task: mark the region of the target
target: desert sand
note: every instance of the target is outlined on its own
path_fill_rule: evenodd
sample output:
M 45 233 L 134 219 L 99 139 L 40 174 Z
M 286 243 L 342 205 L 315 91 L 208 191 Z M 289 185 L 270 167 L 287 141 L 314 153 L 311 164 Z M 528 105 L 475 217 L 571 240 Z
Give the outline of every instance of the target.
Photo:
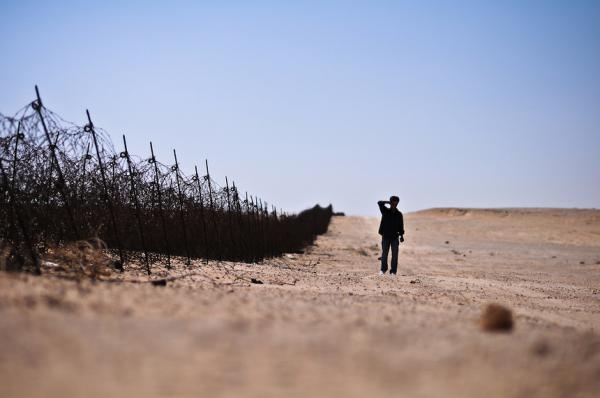
M 401 245 L 398 277 L 378 276 L 379 241 L 376 218 L 334 217 L 328 232 L 303 254 L 292 254 L 257 265 L 195 261 L 190 268 L 179 261 L 169 275 L 182 277 L 167 282 L 166 286 L 153 286 L 139 268 L 129 267 L 125 273 L 108 276 L 109 281 L 69 280 L 56 277 L 46 268 L 44 277 L 0 272 L 0 397 L 291 397 L 338 396 L 361 397 L 600 397 L 600 210 L 534 209 L 475 210 L 471 209 L 435 209 L 405 215 L 406 242 Z M 477 321 L 487 303 L 499 303 L 513 310 L 515 328 L 509 332 L 484 332 Z M 152 279 L 166 276 L 165 269 L 156 269 Z M 251 277 L 264 283 L 250 283 Z

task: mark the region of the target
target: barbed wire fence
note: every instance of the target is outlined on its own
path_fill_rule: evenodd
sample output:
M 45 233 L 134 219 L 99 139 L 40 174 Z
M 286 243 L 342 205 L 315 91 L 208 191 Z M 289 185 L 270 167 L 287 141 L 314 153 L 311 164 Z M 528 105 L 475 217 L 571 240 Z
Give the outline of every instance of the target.
M 146 273 L 151 274 L 153 265 L 160 261 L 170 269 L 173 256 L 183 257 L 189 265 L 192 259 L 251 262 L 258 263 L 267 258 L 291 252 L 298 252 L 313 242 L 316 236 L 326 231 L 333 213 L 331 205 L 325 208 L 317 206 L 297 214 L 287 214 L 255 196 L 240 193 L 236 185 L 226 177 L 224 187 L 211 178 L 207 160 L 200 171 L 196 165 L 193 174 L 187 175 L 180 167 L 175 149 L 172 160 L 164 163 L 157 159 L 150 141 L 148 156 L 136 156 L 128 151 L 126 137 L 122 137 L 122 150 L 116 150 L 108 134 L 94 125 L 90 113 L 86 110 L 87 124 L 79 126 L 63 119 L 45 106 L 36 87 L 36 99 L 10 117 L 0 114 L 0 235 L 3 250 L 11 250 L 13 269 L 40 273 L 40 258 L 49 248 L 94 237 L 102 238 L 115 258 L 115 267 L 120 269 L 132 262 L 142 263 Z

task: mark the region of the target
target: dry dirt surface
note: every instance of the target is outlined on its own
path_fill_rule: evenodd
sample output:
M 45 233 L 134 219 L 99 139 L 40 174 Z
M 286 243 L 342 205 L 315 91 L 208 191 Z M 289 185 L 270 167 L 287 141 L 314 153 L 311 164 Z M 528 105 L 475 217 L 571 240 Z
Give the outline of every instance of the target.
M 41 277 L 0 272 L 0 397 L 313 397 L 318 396 L 375 397 L 599 397 L 600 389 L 600 210 L 518 209 L 495 210 L 435 209 L 406 215 L 406 242 L 401 245 L 398 277 L 377 276 L 379 244 L 376 218 L 334 217 L 329 230 L 304 254 L 289 255 L 258 265 L 196 262 L 190 268 L 178 261 L 166 286 L 152 286 L 139 268 L 104 277 L 105 281 L 59 279 L 48 266 Z M 486 332 L 480 328 L 479 317 L 487 303 L 499 303 L 511 309 L 515 326 L 511 332 Z M 165 270 L 156 269 L 153 278 L 165 277 Z

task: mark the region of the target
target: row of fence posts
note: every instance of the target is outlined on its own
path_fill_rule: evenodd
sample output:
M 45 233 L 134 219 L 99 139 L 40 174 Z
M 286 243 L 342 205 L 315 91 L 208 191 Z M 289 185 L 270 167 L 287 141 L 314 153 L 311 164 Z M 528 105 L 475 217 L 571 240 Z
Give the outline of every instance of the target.
M 119 259 L 114 264 L 119 268 L 136 257 L 149 275 L 154 262 L 164 260 L 167 268 L 171 268 L 173 256 L 183 257 L 188 265 L 195 258 L 257 262 L 284 252 L 300 250 L 326 229 L 332 214 L 331 206 L 324 209 L 317 206 L 298 215 L 285 214 L 261 199 L 245 193 L 245 199 L 241 200 L 236 185 L 226 177 L 224 188 L 217 190 L 209 172 L 208 161 L 205 161 L 206 174 L 201 176 L 196 165 L 193 176 L 186 178 L 181 171 L 177 153 L 173 150 L 174 163 L 169 167 L 157 161 L 151 141 L 149 158 L 136 162 L 128 150 L 126 136 L 122 135 L 123 151 L 110 154 L 110 141 L 103 136 L 102 141 L 87 109 L 87 122 L 82 129 L 76 126 L 62 127 L 58 118 L 44 107 L 36 85 L 36 99 L 30 104 L 34 114 L 23 113 L 22 117 L 2 124 L 11 130 L 17 119 L 16 135 L 9 131 L 1 131 L 2 155 L 0 159 L 3 209 L 0 213 L 7 226 L 2 232 L 4 242 L 10 242 L 29 258 L 35 272 L 40 273 L 40 255 L 51 246 L 99 235 Z M 29 169 L 20 166 L 22 162 L 30 162 Z M 90 150 L 91 145 L 95 154 L 95 165 Z M 125 167 L 120 166 L 119 159 L 125 160 Z

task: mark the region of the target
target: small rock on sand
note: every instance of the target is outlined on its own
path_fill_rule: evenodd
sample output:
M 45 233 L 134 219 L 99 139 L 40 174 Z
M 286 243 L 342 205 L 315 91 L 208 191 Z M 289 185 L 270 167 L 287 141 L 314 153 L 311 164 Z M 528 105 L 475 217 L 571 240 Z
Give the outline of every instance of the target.
M 482 314 L 480 321 L 481 328 L 485 331 L 510 331 L 513 327 L 513 318 L 511 310 L 501 305 L 492 303 L 487 305 Z
M 542 340 L 539 340 L 533 344 L 531 348 L 531 352 L 535 355 L 540 357 L 544 357 L 548 355 L 549 354 L 551 350 L 549 345 L 546 341 Z

